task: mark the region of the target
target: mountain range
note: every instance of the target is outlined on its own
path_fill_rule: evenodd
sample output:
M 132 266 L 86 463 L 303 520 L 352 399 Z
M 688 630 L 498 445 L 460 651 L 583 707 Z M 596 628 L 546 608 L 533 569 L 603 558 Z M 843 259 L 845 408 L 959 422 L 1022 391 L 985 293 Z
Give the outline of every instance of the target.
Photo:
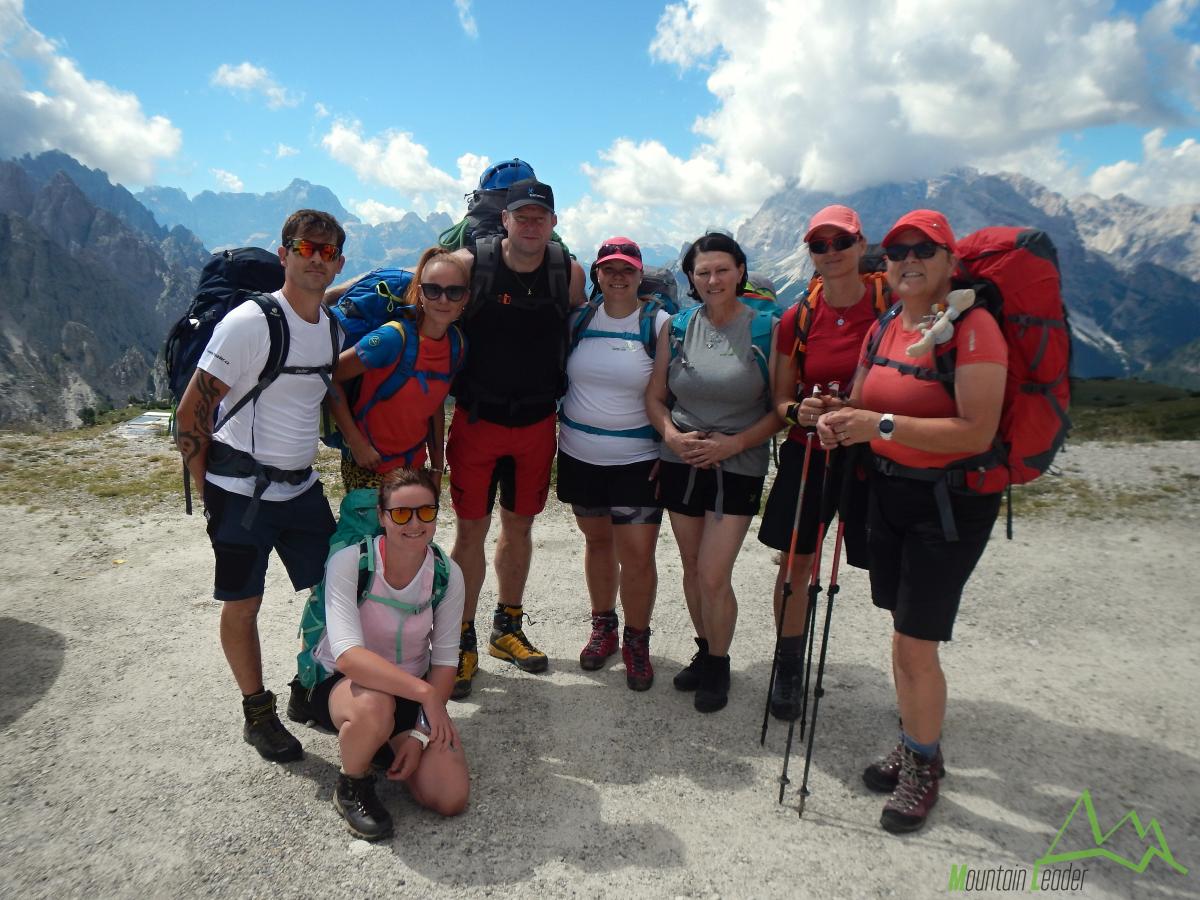
M 152 187 L 135 194 L 61 152 L 0 162 L 0 424 L 75 424 L 83 408 L 164 394 L 163 372 L 157 358 L 167 329 L 187 306 L 208 251 L 231 246 L 277 246 L 277 231 L 289 212 L 306 205 L 326 209 L 344 221 L 348 235 L 346 273 L 359 273 L 381 265 L 411 265 L 452 221 L 446 214 L 405 214 L 400 220 L 369 226 L 349 213 L 330 189 L 297 179 L 281 191 L 261 195 L 205 192 L 191 198 L 176 188 Z M 859 211 L 868 237 L 879 238 L 896 218 L 911 208 L 932 207 L 944 211 L 958 235 L 995 223 L 1030 226 L 1047 230 L 1058 248 L 1065 292 L 1075 334 L 1073 371 L 1077 376 L 1132 375 L 1200 389 L 1200 205 L 1153 209 L 1123 196 L 1066 198 L 1023 176 L 961 169 L 940 178 L 879 186 L 841 197 L 791 186 L 770 197 L 736 233 L 755 269 L 774 278 L 784 304 L 795 299 L 811 276 L 811 262 L 801 239 L 810 215 L 831 202 L 847 203 Z M 676 261 L 678 252 L 669 246 L 648 245 L 646 259 L 659 265 Z

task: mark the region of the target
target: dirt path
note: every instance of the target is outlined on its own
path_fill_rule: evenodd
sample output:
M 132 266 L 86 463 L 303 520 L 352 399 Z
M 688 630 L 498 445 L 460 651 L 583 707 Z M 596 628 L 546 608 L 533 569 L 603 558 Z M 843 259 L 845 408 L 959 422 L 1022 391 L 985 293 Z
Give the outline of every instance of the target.
M 748 540 L 734 578 L 741 605 L 729 708 L 703 717 L 669 683 L 692 649 L 669 527 L 659 546 L 660 586 L 652 646 L 658 681 L 645 695 L 627 691 L 620 662 L 594 674 L 581 672 L 575 660 L 588 628 L 580 539 L 569 514 L 555 503 L 539 521 L 528 599 L 531 637 L 552 657 L 548 676 L 525 676 L 486 656 L 472 701 L 454 706 L 474 772 L 471 808 L 448 822 L 417 808 L 395 784 L 380 793 L 398 821 L 396 838 L 377 847 L 350 839 L 328 802 L 338 764 L 334 737 L 301 728 L 307 758 L 287 766 L 264 763 L 241 740 L 237 695 L 217 642 L 210 555 L 200 518 L 185 519 L 175 498 L 127 513 L 128 503 L 53 484 L 24 458 L 18 442 L 7 444 L 0 526 L 0 671 L 7 689 L 0 701 L 0 894 L 13 897 L 114 896 L 520 896 L 651 897 L 929 896 L 946 892 L 951 865 L 1030 869 L 1086 788 L 1105 831 L 1131 809 L 1156 821 L 1184 876 L 1157 858 L 1139 875 L 1110 860 L 1090 859 L 1081 895 L 1092 897 L 1200 896 L 1200 735 L 1196 539 L 1200 516 L 1200 445 L 1184 444 L 1072 448 L 1063 481 L 1026 493 L 1014 542 L 998 531 L 967 593 L 954 640 L 943 653 L 952 695 L 944 739 L 949 773 L 932 824 L 917 836 L 897 840 L 877 828 L 881 800 L 859 782 L 861 767 L 895 738 L 886 616 L 870 605 L 864 573 L 845 569 L 834 619 L 806 814 L 795 815 L 805 749 L 796 739 L 785 806 L 775 803 L 786 728 L 773 721 L 764 749 L 757 743 L 770 660 L 771 552 Z M 262 622 L 268 685 L 285 694 L 301 603 L 273 561 Z M 89 452 L 132 470 L 162 464 L 160 445 L 99 439 Z M 1104 846 L 1137 860 L 1148 845 L 1126 827 Z M 1058 850 L 1085 849 L 1092 841 L 1081 813 Z M 439 542 L 451 544 L 453 521 L 444 515 Z M 490 579 L 480 610 L 494 602 Z

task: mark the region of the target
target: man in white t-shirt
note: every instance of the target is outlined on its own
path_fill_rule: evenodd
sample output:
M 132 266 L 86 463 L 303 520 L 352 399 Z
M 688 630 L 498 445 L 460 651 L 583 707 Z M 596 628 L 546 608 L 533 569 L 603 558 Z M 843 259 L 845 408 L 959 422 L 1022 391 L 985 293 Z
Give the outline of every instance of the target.
M 284 287 L 262 303 L 249 299 L 230 311 L 215 329 L 177 411 L 177 443 L 195 483 L 202 485 L 208 532 L 215 556 L 214 597 L 221 602 L 220 635 L 222 647 L 243 697 L 244 737 L 263 757 L 275 761 L 297 760 L 304 756 L 300 743 L 278 720 L 274 694 L 264 688 L 257 623 L 269 553 L 276 550 L 297 592 L 320 582 L 335 522 L 312 464 L 317 455 L 320 410 L 343 336 L 322 305 L 323 293 L 343 267 L 345 231 L 329 213 L 299 209 L 284 223 L 278 255 L 284 269 Z M 267 315 L 282 316 L 289 345 L 280 374 L 255 396 L 272 344 Z

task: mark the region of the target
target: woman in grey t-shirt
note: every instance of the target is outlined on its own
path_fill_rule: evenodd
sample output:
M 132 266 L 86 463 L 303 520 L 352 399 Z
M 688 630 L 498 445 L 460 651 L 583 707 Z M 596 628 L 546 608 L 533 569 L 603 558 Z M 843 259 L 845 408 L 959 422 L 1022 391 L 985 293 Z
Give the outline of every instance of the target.
M 724 234 L 708 234 L 694 242 L 682 262 L 700 306 L 679 312 L 660 334 L 654 370 L 647 392 L 647 410 L 652 424 L 661 435 L 660 498 L 668 512 L 681 556 L 684 594 L 700 648 L 690 664 L 674 677 L 676 689 L 696 692 L 694 706 L 700 712 L 715 712 L 726 705 L 730 680 L 728 655 L 738 611 L 732 585 L 732 568 L 753 516 L 758 510 L 768 463 L 767 441 L 783 424 L 770 403 L 774 355 L 770 313 L 753 311 L 738 301 L 746 278 L 746 256 L 737 243 Z

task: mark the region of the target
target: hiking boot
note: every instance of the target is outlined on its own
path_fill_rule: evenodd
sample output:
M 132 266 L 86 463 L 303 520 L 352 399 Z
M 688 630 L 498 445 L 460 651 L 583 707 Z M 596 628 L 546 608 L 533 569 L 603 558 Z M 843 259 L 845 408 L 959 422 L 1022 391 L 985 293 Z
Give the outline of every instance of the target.
M 730 684 L 730 656 L 721 656 L 707 655 L 705 659 L 699 683 L 694 698 L 694 707 L 698 712 L 709 713 L 718 711 L 726 706 Z
M 478 658 L 476 634 L 472 623 L 464 623 L 460 635 L 460 653 L 455 682 L 451 695 L 451 699 L 459 700 L 468 697 L 472 690 L 473 680 L 478 670 Z
M 579 657 L 580 666 L 583 670 L 592 671 L 600 669 L 611 655 L 618 650 L 617 626 L 619 621 L 614 611 L 599 613 L 593 612 L 591 618 L 591 634 Z
M 902 757 L 897 786 L 884 807 L 880 822 L 882 829 L 894 834 L 908 833 L 918 830 L 923 826 L 938 797 L 939 779 L 934 770 L 936 759 L 928 760 L 906 747 L 901 750 Z
M 356 778 L 340 772 L 333 796 L 333 804 L 347 824 L 349 831 L 357 837 L 370 842 L 390 836 L 393 829 L 393 819 L 377 798 L 375 791 L 375 777 L 372 773 Z
M 523 632 L 522 626 L 523 608 L 499 605 L 495 611 L 489 645 L 489 654 L 494 657 L 512 662 L 524 672 L 537 673 L 546 671 L 548 667 L 548 660 L 545 654 L 532 645 Z
M 309 701 L 309 691 L 301 685 L 298 675 L 289 683 L 290 695 L 286 710 L 287 717 L 292 721 L 304 725 L 309 725 L 316 721 L 312 713 Z
M 688 692 L 697 690 L 700 683 L 700 674 L 705 661 L 708 657 L 708 644 L 707 639 L 698 637 L 694 639 L 699 648 L 688 665 L 674 676 L 673 683 L 676 690 Z
M 781 654 L 770 698 L 770 712 L 776 719 L 784 721 L 793 721 L 800 717 L 803 696 L 803 658 L 798 656 Z
M 635 691 L 645 691 L 651 687 L 654 677 L 654 672 L 649 653 L 649 639 L 652 631 L 648 628 L 639 630 L 626 625 L 623 632 L 622 653 L 626 669 L 626 679 L 628 688 Z
M 870 790 L 880 793 L 893 793 L 899 780 L 904 752 L 904 745 L 902 739 L 887 755 L 868 766 L 862 773 L 862 779 Z M 946 774 L 940 743 L 932 762 L 933 772 L 938 779 L 944 778 Z
M 267 760 L 278 762 L 295 761 L 303 758 L 303 750 L 299 741 L 287 731 L 278 718 L 276 710 L 276 699 L 273 693 L 265 691 L 243 699 L 243 708 L 245 719 L 243 735 L 246 742 L 250 744 Z

